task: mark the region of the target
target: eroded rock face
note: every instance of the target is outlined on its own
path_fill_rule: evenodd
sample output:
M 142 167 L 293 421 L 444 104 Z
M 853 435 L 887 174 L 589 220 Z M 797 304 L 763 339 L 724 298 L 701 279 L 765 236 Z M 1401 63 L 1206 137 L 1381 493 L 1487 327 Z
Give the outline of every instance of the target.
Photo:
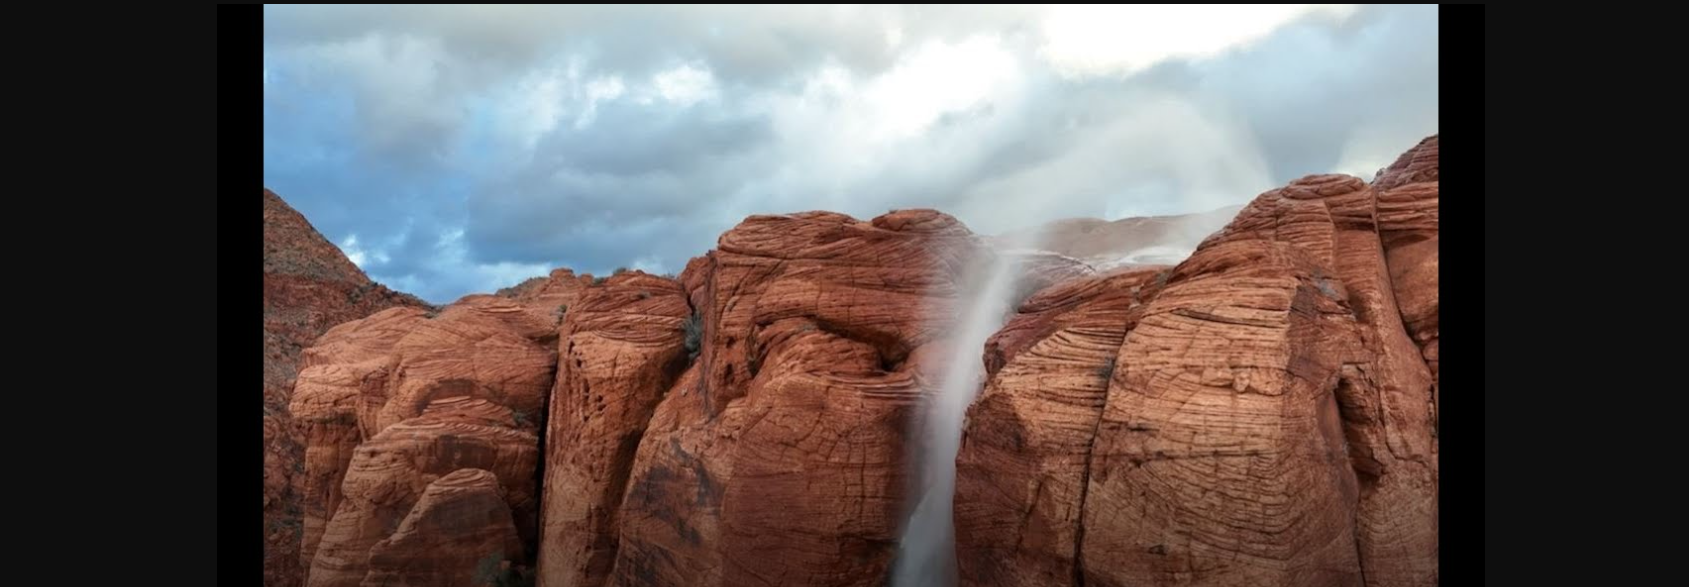
M 1396 297 L 1381 236 L 1387 209 L 1379 203 L 1379 193 L 1356 178 L 1341 176 L 1311 176 L 1258 197 L 1225 231 L 1211 239 L 1206 245 L 1245 240 L 1268 240 L 1290 244 L 1309 254 L 1327 275 L 1343 286 L 1357 324 L 1358 351 L 1344 358 L 1342 376 L 1336 388 L 1354 473 L 1359 477 L 1355 541 L 1368 585 L 1435 585 L 1437 551 L 1435 429 L 1431 374 L 1422 352 L 1408 334 Z
M 1439 169 L 1438 146 L 1439 142 L 1438 135 L 1433 135 L 1426 138 L 1402 155 L 1374 179 L 1373 184 L 1374 189 L 1387 191 L 1402 186 L 1415 183 L 1437 182 Z
M 881 585 L 887 578 L 905 505 L 909 423 L 933 362 L 926 358 L 948 333 L 949 322 L 931 317 L 954 315 L 960 269 L 977 259 L 981 244 L 953 218 L 932 211 L 901 211 L 863 222 L 831 212 L 752 217 L 720 238 L 719 249 L 690 264 L 680 279 L 703 318 L 701 357 L 667 393 L 644 433 L 621 508 L 621 542 L 610 583 L 619 585 Z
M 605 584 L 614 565 L 619 536 L 618 515 L 637 446 L 660 400 L 691 361 L 685 342 L 685 323 L 693 314 L 679 283 L 637 271 L 611 277 L 599 287 L 587 288 L 570 307 L 561 328 L 558 374 L 552 393 L 546 446 L 544 526 L 541 537 L 544 547 L 539 556 L 540 584 L 550 586 L 599 586 Z
M 521 304 L 536 319 L 546 326 L 546 334 L 554 336 L 557 332 L 556 324 L 562 320 L 571 304 L 587 289 L 592 286 L 594 280 L 591 275 L 576 275 L 572 270 L 561 268 L 552 271 L 547 277 L 535 277 L 513 287 L 500 290 L 494 296 L 513 300 Z M 547 344 L 554 339 L 542 337 L 535 339 Z
M 1438 324 L 1438 136 L 1431 136 L 1404 154 L 1382 174 L 1373 187 L 1378 190 L 1378 228 L 1386 253 L 1386 260 L 1397 303 L 1409 334 L 1419 346 L 1432 375 L 1434 397 L 1438 390 Z
M 1287 244 L 1249 239 L 1203 249 L 1173 272 L 1165 289 L 1150 302 L 1120 348 L 1095 438 L 1082 516 L 1081 572 L 1085 585 L 1169 585 L 1183 582 L 1218 585 L 1357 585 L 1361 576 L 1355 556 L 1355 478 L 1345 458 L 1344 432 L 1333 390 L 1346 355 L 1358 341 L 1339 285 L 1325 281 L 1311 256 Z
M 884 585 L 912 490 L 913 431 L 942 370 L 969 350 L 952 348 L 967 275 L 995 254 L 1022 254 L 1017 310 L 981 350 L 987 381 L 969 411 L 957 467 L 954 515 L 959 580 L 966 585 L 1436 585 L 1435 401 L 1437 325 L 1436 141 L 1432 136 L 1369 184 L 1344 176 L 1310 176 L 1260 195 L 1177 266 L 1096 268 L 1067 254 L 995 251 L 951 217 L 932 211 L 897 211 L 865 222 L 828 212 L 749 217 L 675 279 L 630 272 L 599 280 L 563 269 L 492 295 L 472 295 L 443 308 L 396 307 L 332 328 L 303 353 L 291 407 L 304 443 L 304 552 L 312 587 L 493 585 L 533 579 L 546 586 Z
M 1346 176 L 1311 176 L 1260 196 L 1170 273 L 1112 274 L 1121 286 L 1100 289 L 1101 276 L 1064 283 L 1037 295 L 986 345 L 990 381 L 971 410 L 960 455 L 955 509 L 961 579 L 966 585 L 1433 585 L 1437 584 L 1436 465 L 1434 378 L 1436 359 L 1436 139 L 1432 136 L 1379 176 L 1377 187 Z
M 266 188 L 264 192 L 264 423 L 264 505 L 265 535 L 264 584 L 268 587 L 295 587 L 303 583 L 304 570 L 299 561 L 303 534 L 301 496 L 305 459 L 302 441 L 289 408 L 302 351 L 332 326 L 394 307 L 424 307 L 424 302 L 373 282 L 280 197 Z
M 457 470 L 430 483 L 390 537 L 375 544 L 370 551 L 368 572 L 360 586 L 367 587 L 501 586 L 514 572 L 506 562 L 522 559 L 523 548 L 512 519 L 505 492 L 494 472 L 466 468 Z
M 955 506 L 958 566 L 965 584 L 1012 586 L 1068 585 L 1075 577 L 1080 512 L 1091 446 L 1119 347 L 1143 307 L 1138 298 L 1165 268 L 1145 268 L 1070 280 L 1042 291 L 1024 303 L 1014 317 L 986 343 L 985 360 L 990 380 L 969 411 L 970 426 L 958 455 Z
M 574 299 L 518 294 L 468 296 L 440 310 L 394 309 L 333 328 L 306 352 L 292 404 L 306 442 L 305 537 L 302 555 L 309 565 L 308 586 L 354 586 L 369 581 L 422 585 L 423 575 L 371 567 L 377 543 L 403 538 L 394 534 L 433 482 L 463 469 L 485 470 L 496 477 L 521 549 L 497 564 L 504 568 L 530 565 L 538 544 L 540 433 L 556 366 L 557 307 Z M 442 535 L 429 539 L 478 545 L 484 525 L 465 523 L 463 536 Z M 442 554 L 453 569 L 470 553 Z M 451 585 L 451 574 L 432 584 Z M 477 565 L 489 552 L 473 554 Z
M 382 580 L 389 570 L 370 575 L 375 546 L 385 540 L 404 539 L 402 523 L 419 505 L 429 484 L 464 469 L 485 469 L 498 479 L 509 511 L 519 520 L 529 520 L 526 532 L 519 521 L 510 527 L 516 536 L 533 535 L 532 522 L 537 512 L 538 437 L 530 430 L 522 430 L 513 419 L 509 408 L 478 398 L 457 397 L 435 401 L 424 415 L 395 424 L 357 447 L 344 479 L 344 499 L 327 526 L 314 556 L 307 583 L 312 586 L 357 586 L 369 579 Z M 434 541 L 480 545 L 487 530 L 482 519 L 445 518 L 456 525 L 432 527 Z M 474 552 L 434 552 L 446 562 L 461 559 L 479 561 L 490 553 L 482 548 Z M 409 577 L 409 584 L 454 585 L 448 578 Z M 526 561 L 526 553 L 513 551 L 519 556 L 504 560 Z M 519 539 L 515 545 L 532 544 L 532 538 Z

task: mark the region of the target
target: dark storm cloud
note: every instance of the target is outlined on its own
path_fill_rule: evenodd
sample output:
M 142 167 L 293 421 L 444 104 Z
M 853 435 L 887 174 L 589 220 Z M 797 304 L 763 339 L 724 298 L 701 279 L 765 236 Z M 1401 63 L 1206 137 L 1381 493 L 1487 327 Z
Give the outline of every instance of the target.
M 1298 175 L 1336 170 L 1367 174 L 1436 128 L 1436 7 L 1366 6 L 1345 19 L 1306 17 L 1258 40 L 1205 59 L 1173 59 L 1128 75 L 1075 76 L 1058 71 L 1041 55 L 1040 7 L 648 7 L 607 6 L 387 7 L 266 7 L 266 181 L 338 244 L 354 236 L 366 270 L 378 279 L 436 302 L 508 285 L 557 265 L 600 274 L 620 265 L 675 272 L 746 215 L 828 208 L 865 218 L 896 208 L 937 206 L 981 231 L 998 232 L 1058 217 L 1178 213 L 1237 203 Z
M 886 27 L 909 23 L 911 36 L 946 38 L 1016 27 L 1028 9 L 1008 7 L 962 10 L 951 7 L 858 6 L 854 7 L 738 6 L 509 5 L 465 7 L 444 5 L 384 6 L 271 6 L 266 8 L 266 43 L 288 46 L 349 42 L 371 33 L 415 35 L 438 41 L 452 60 L 478 71 L 518 69 L 533 65 L 555 51 L 573 51 L 591 57 L 601 68 L 638 75 L 669 65 L 675 60 L 704 59 L 728 82 L 762 84 L 796 74 L 825 58 L 835 58 L 865 74 L 890 66 L 896 52 L 884 43 Z

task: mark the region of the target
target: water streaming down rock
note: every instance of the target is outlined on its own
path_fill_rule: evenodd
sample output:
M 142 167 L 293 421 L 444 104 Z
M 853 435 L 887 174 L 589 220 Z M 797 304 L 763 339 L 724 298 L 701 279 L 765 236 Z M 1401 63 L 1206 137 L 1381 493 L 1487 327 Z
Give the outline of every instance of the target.
M 988 263 L 978 264 L 963 282 L 975 285 L 961 295 L 965 300 L 953 340 L 955 354 L 941 377 L 939 394 L 930 398 L 931 405 L 915 423 L 917 442 L 913 477 L 919 497 L 904 526 L 891 583 L 892 587 L 942 587 L 956 584 L 952 502 L 955 478 L 955 463 L 964 417 L 968 406 L 981 386 L 983 372 L 982 347 L 1013 310 L 1020 287 L 1016 287 L 1023 256 L 997 253 Z

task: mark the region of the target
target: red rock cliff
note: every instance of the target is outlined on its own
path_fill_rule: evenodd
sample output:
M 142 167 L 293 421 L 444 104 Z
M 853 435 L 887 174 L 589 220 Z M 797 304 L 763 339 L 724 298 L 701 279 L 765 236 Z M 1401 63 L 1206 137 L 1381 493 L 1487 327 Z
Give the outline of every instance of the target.
M 614 565 L 619 537 L 619 506 L 641 437 L 659 402 L 690 361 L 685 334 L 693 313 L 678 282 L 635 272 L 610 277 L 604 284 L 585 290 L 568 310 L 560 332 L 558 376 L 553 387 L 546 441 L 542 543 L 539 561 L 542 585 L 602 585 Z
M 931 211 L 902 211 L 864 222 L 831 212 L 752 217 L 721 237 L 718 249 L 690 265 L 681 277 L 702 323 L 699 357 L 659 403 L 641 439 L 620 507 L 619 545 L 608 582 L 615 585 L 881 585 L 888 573 L 905 504 L 909 422 L 950 322 L 958 293 L 959 269 L 980 253 L 979 241 L 951 217 Z M 596 574 L 581 582 L 556 582 L 542 575 L 542 584 L 602 584 Z
M 264 519 L 265 537 L 264 584 L 268 587 L 298 587 L 304 578 L 299 556 L 302 537 L 301 480 L 303 471 L 303 445 L 289 408 L 301 353 L 330 327 L 392 307 L 421 307 L 427 304 L 373 282 L 281 198 L 266 188 L 264 192 L 264 259 L 263 263 L 264 343 Z
M 1026 253 L 1018 310 L 981 350 L 950 346 L 967 272 L 994 252 L 956 220 L 937 211 L 897 211 L 866 221 L 828 212 L 749 217 L 673 279 L 632 272 L 597 280 L 562 269 L 492 295 L 469 296 L 443 309 L 394 308 L 336 326 L 304 353 L 291 405 L 304 445 L 302 553 L 312 587 L 495 585 L 532 579 L 544 586 L 884 585 L 910 492 L 911 428 L 946 361 L 983 360 L 988 375 L 964 429 L 954 504 L 958 577 L 964 585 L 1209 585 L 1416 586 L 1436 584 L 1437 140 L 1431 136 L 1368 184 L 1346 176 L 1309 176 L 1260 195 L 1178 265 L 1096 270 L 1065 255 Z M 1102 250 L 1126 237 L 1110 229 Z
M 396 308 L 333 328 L 305 353 L 292 405 L 306 444 L 303 560 L 309 568 L 307 584 L 313 587 L 373 585 L 462 585 L 464 576 L 501 582 L 527 575 L 538 548 L 540 438 L 555 369 L 558 325 L 566 308 L 590 281 L 560 270 L 544 280 L 498 295 L 471 295 L 439 310 Z M 503 506 L 488 505 L 495 494 Z M 466 507 L 473 515 L 455 513 Z
M 1145 285 L 1145 273 L 1125 273 L 1062 284 L 1037 295 L 987 346 L 987 361 L 994 373 L 971 410 L 958 463 L 956 517 L 960 574 L 965 585 L 1316 585 L 1420 586 L 1437 584 L 1437 474 L 1435 424 L 1436 304 L 1436 137 L 1427 138 L 1371 184 L 1346 176 L 1310 176 L 1259 196 L 1185 261 Z

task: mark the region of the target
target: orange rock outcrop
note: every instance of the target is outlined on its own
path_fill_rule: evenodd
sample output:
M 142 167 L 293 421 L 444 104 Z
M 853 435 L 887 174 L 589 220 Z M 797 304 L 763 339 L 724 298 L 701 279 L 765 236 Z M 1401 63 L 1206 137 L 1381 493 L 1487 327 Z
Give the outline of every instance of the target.
M 1417 586 L 1437 584 L 1436 304 L 1436 138 L 1431 136 L 1382 173 L 1373 185 L 1345 175 L 1309 176 L 1259 196 L 1187 259 L 1165 273 L 1130 271 L 1062 283 L 1035 296 L 986 347 L 991 377 L 970 412 L 960 455 L 955 509 L 960 573 L 964 585 L 1315 585 Z
M 950 216 L 931 210 L 896 211 L 865 221 L 830 212 L 748 217 L 672 279 L 633 271 L 598 279 L 565 270 L 438 309 L 405 304 L 330 328 L 301 355 L 289 410 L 303 447 L 301 560 L 312 587 L 497 585 L 534 580 L 543 587 L 784 585 L 845 586 L 886 584 L 911 497 L 924 483 L 909 461 L 939 376 L 952 360 L 982 360 L 987 375 L 968 413 L 955 467 L 956 576 L 964 586 L 1193 585 L 1425 586 L 1437 584 L 1437 139 L 1431 136 L 1368 182 L 1341 175 L 1312 175 L 1259 195 L 1176 265 L 1097 267 L 1073 255 L 1158 245 L 1157 238 L 1111 228 L 1099 244 L 1071 232 L 1055 251 L 997 250 L 1011 240 L 981 238 Z M 973 271 L 996 255 L 1019 255 L 1013 313 L 981 349 L 956 349 L 954 339 Z
M 264 448 L 264 519 L 265 547 L 263 584 L 267 587 L 299 587 L 305 577 L 299 554 L 303 538 L 303 511 L 300 506 L 304 465 L 303 440 L 297 432 L 289 406 L 302 352 L 332 326 L 393 307 L 426 307 L 426 303 L 373 282 L 301 215 L 268 188 L 264 192 L 264 252 L 263 271 L 264 337 L 264 415 L 262 432 Z

